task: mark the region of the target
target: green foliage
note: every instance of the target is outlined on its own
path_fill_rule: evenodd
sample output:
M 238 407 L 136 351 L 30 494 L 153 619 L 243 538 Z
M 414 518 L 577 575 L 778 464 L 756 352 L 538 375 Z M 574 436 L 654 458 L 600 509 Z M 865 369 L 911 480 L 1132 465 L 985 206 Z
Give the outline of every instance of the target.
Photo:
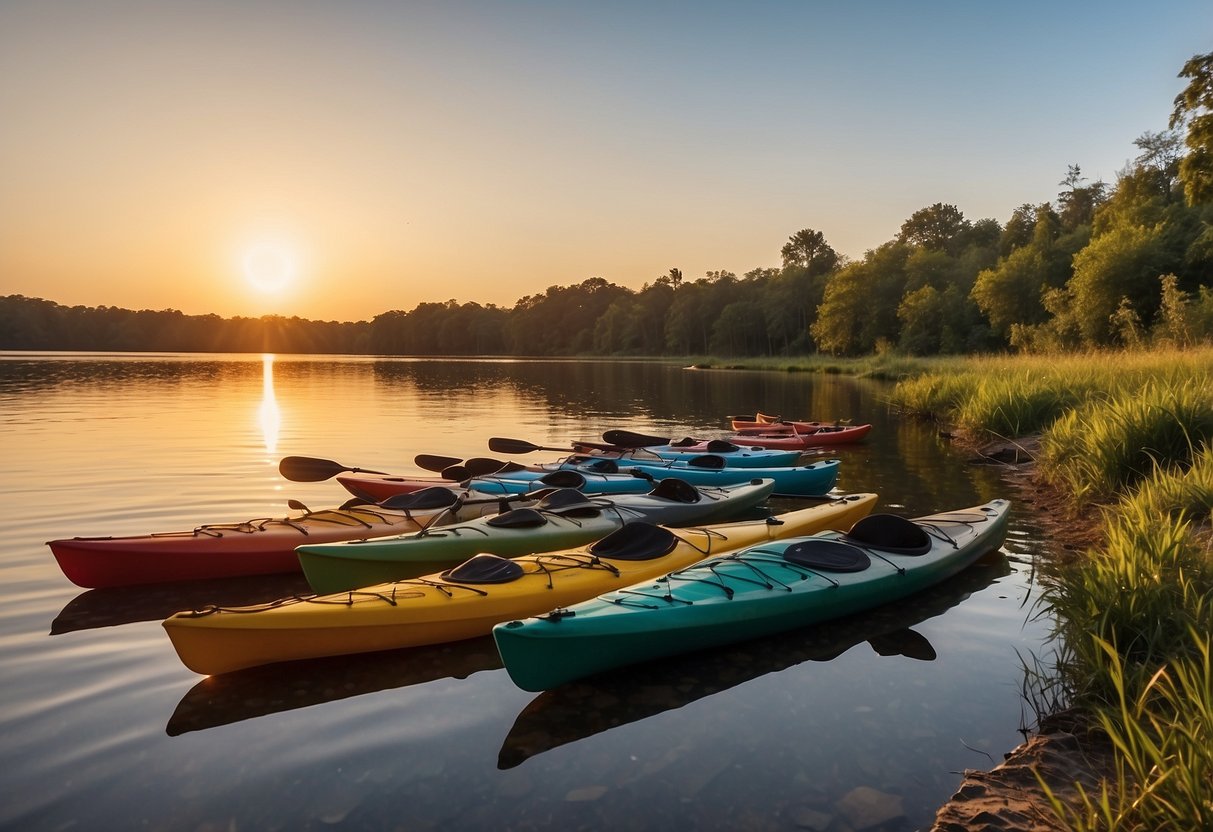
M 903 223 L 897 241 L 913 246 L 918 246 L 932 250 L 945 250 L 961 235 L 971 229 L 971 224 L 955 205 L 938 203 L 919 210 Z
M 222 320 L 216 316 L 184 316 L 180 312 L 71 308 L 17 296 L 0 299 L 0 349 L 252 351 L 412 354 L 639 355 L 720 353 L 740 356 L 857 355 L 897 351 L 916 355 L 949 354 L 1012 347 L 1024 352 L 1055 353 L 1073 349 L 1162 344 L 1187 348 L 1213 337 L 1213 55 L 1195 55 L 1179 74 L 1190 83 L 1176 100 L 1170 132 L 1145 133 L 1134 142 L 1141 152 L 1110 189 L 1104 182 L 1088 183 L 1077 164 L 1070 165 L 1055 203 L 1016 207 L 1004 229 L 992 218 L 970 222 L 956 205 L 939 202 L 916 211 L 901 224 L 896 237 L 851 263 L 838 255 L 819 230 L 804 227 L 780 247 L 781 268 L 754 268 L 742 278 L 720 270 L 689 281 L 674 267 L 637 292 L 597 277 L 520 298 L 511 309 L 450 301 L 385 312 L 370 322 L 342 323 L 276 318 Z M 1041 421 L 1004 404 L 979 421 L 1010 426 Z M 1047 394 L 1029 410 L 1049 411 Z M 1155 281 L 1172 275 L 1160 294 Z M 1180 127 L 1188 153 L 1181 155 Z
M 792 236 L 782 248 L 781 252 L 784 268 L 796 267 L 804 270 L 810 274 L 824 274 L 834 270 L 838 265 L 839 257 L 832 247 L 828 245 L 822 232 L 811 229 L 803 229 Z
M 1190 518 L 1195 522 L 1213 522 L 1213 445 L 1206 444 L 1193 458 L 1189 468 L 1178 467 L 1167 470 L 1160 469 L 1151 476 L 1141 481 L 1138 487 L 1121 498 L 1121 511 L 1126 514 L 1134 512 L 1139 516 L 1168 516 L 1178 519 L 1184 517 Z
M 1178 77 L 1190 79 L 1187 87 L 1177 96 L 1170 124 L 1172 128 L 1186 124 L 1185 143 L 1190 151 L 1179 164 L 1179 175 L 1189 204 L 1198 205 L 1213 202 L 1213 52 L 1195 56 L 1184 64 Z
M 1157 295 L 1154 288 L 1160 276 L 1176 267 L 1174 253 L 1165 248 L 1160 227 L 1119 226 L 1096 238 L 1074 258 L 1074 275 L 1069 284 L 1073 299 L 1073 307 L 1080 334 L 1087 345 L 1098 346 L 1113 343 L 1112 317 L 1123 298 L 1128 299 L 1129 305 L 1142 319 L 1151 320 L 1157 305 Z
M 1058 673 L 1073 702 L 1086 711 L 1113 745 L 1116 764 L 1116 784 L 1096 795 L 1085 794 L 1077 811 L 1055 801 L 1055 810 L 1072 830 L 1213 829 L 1213 804 L 1208 797 L 1213 775 L 1213 669 L 1209 634 L 1213 621 L 1213 563 L 1185 520 L 1132 511 L 1111 517 L 1105 546 L 1066 568 L 1045 584 L 1044 602 L 1058 623 L 1056 638 L 1061 645 Z

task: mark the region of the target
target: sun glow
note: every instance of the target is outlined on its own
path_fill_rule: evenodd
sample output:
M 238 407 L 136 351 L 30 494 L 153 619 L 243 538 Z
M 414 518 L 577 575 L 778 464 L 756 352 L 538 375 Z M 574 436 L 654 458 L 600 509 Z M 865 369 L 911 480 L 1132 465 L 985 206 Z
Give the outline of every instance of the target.
M 296 258 L 288 248 L 279 244 L 263 243 L 250 247 L 245 253 L 242 260 L 243 273 L 250 286 L 260 292 L 267 294 L 280 293 L 290 285 L 296 274 L 297 267 Z

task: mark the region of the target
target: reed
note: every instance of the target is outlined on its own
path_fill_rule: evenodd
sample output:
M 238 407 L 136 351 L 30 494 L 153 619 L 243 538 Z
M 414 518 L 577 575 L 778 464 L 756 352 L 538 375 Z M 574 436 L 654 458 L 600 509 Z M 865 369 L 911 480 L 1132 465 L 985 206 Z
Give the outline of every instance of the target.
M 1213 671 L 1209 633 L 1213 632 L 1213 558 L 1208 541 L 1213 503 L 1213 349 L 1014 358 L 992 357 L 948 366 L 899 384 L 891 397 L 903 410 L 953 422 L 963 429 L 1012 437 L 1041 430 L 1040 474 L 1062 487 L 1079 506 L 1098 503 L 1104 542 L 1081 559 L 1048 565 L 1041 610 L 1054 618 L 1054 665 L 1026 670 L 1030 701 L 1042 709 L 1071 707 L 1107 736 L 1115 750 L 1116 777 L 1070 806 L 1052 796 L 1055 813 L 1070 829 L 1086 830 L 1213 829 Z
M 1186 470 L 1158 470 L 1151 476 L 1143 480 L 1137 488 L 1121 499 L 1121 506 L 1123 511 L 1136 511 L 1145 516 L 1162 515 L 1173 517 L 1188 516 L 1195 520 L 1213 523 L 1213 446 L 1207 445 L 1193 457 L 1191 466 Z
M 1209 798 L 1213 777 L 1213 662 L 1209 635 L 1190 629 L 1186 639 L 1188 649 L 1159 668 L 1139 691 L 1131 691 L 1120 654 L 1113 645 L 1095 640 L 1107 657 L 1109 677 L 1116 687 L 1116 700 L 1096 709 L 1095 718 L 1116 750 L 1118 790 L 1106 784 L 1094 795 L 1079 787 L 1080 801 L 1075 807 L 1058 800 L 1042 779 L 1041 784 L 1049 796 L 1055 813 L 1072 829 L 1081 832 L 1170 829 L 1213 829 L 1213 801 Z
M 1206 378 L 1169 381 L 1147 381 L 1140 389 L 1092 400 L 1060 417 L 1042 440 L 1042 471 L 1049 480 L 1066 484 L 1081 502 L 1094 499 L 1105 501 L 1139 485 L 1157 472 L 1167 475 L 1187 472 L 1204 449 L 1213 444 L 1213 384 Z
M 1057 622 L 1055 636 L 1061 647 L 1052 687 L 1064 689 L 1064 699 L 1080 708 L 1114 745 L 1117 781 L 1096 794 L 1083 793 L 1077 808 L 1053 799 L 1054 810 L 1072 829 L 1087 830 L 1213 828 L 1213 803 L 1208 799 L 1213 778 L 1213 674 L 1208 633 L 1213 632 L 1213 558 L 1182 510 L 1173 516 L 1130 501 L 1109 512 L 1106 545 L 1077 562 L 1060 568 L 1045 584 L 1043 601 Z

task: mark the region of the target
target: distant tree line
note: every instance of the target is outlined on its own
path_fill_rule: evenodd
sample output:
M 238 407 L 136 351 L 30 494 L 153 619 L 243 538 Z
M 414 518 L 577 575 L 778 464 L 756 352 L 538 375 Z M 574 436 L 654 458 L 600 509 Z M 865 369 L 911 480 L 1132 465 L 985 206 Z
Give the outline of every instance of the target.
M 276 316 L 226 319 L 164 311 L 71 307 L 17 295 L 0 298 L 0 350 L 126 350 L 441 355 L 681 355 L 776 356 L 818 352 L 849 356 L 893 349 L 919 355 L 1013 349 L 1033 351 L 1162 343 L 1178 346 L 1213 341 L 1213 54 L 1193 56 L 1179 73 L 1189 84 L 1176 99 L 1168 128 L 1136 139 L 1139 155 L 1118 174 L 1115 185 L 1085 179 L 1078 164 L 1070 165 L 1054 202 L 1018 206 L 1004 225 L 993 219 L 968 220 L 954 204 L 937 203 L 913 212 L 893 239 L 853 261 L 838 255 L 820 231 L 806 228 L 793 234 L 782 248 L 780 268 L 757 268 L 741 276 L 722 270 L 688 281 L 676 267 L 635 291 L 596 277 L 521 298 L 511 308 L 450 301 L 385 312 L 366 323 L 323 322 Z

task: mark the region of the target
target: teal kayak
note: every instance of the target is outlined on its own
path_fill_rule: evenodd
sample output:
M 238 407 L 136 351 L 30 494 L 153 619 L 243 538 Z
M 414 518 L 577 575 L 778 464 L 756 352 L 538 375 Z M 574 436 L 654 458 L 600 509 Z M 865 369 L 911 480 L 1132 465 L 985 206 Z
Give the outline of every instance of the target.
M 610 474 L 589 470 L 559 470 L 515 471 L 507 474 L 476 477 L 465 482 L 466 486 L 471 490 L 485 494 L 525 494 L 551 488 L 574 488 L 586 494 L 603 495 L 641 494 L 649 491 L 653 486 L 652 478 L 635 476 L 618 472 Z M 747 473 L 745 477 L 732 482 L 743 482 L 754 478 L 759 475 Z
M 774 479 L 774 494 L 781 496 L 818 496 L 826 494 L 837 482 L 839 463 L 837 459 L 821 460 L 805 465 L 790 467 L 752 468 L 730 468 L 723 457 L 712 455 L 700 455 L 687 460 L 599 459 L 575 455 L 559 465 L 562 469 L 578 472 L 590 479 L 595 475 L 646 477 L 657 479 L 674 476 L 696 485 L 711 485 L 718 486 L 741 482 L 754 477 Z
M 750 547 L 730 555 L 710 558 L 651 582 L 642 583 L 533 618 L 498 624 L 492 632 L 510 678 L 524 690 L 540 691 L 611 668 L 754 638 L 851 614 L 897 600 L 947 579 L 1002 543 L 1006 532 L 1009 502 L 999 499 L 981 506 L 909 520 L 888 514 L 869 515 L 846 532 L 833 531 Z
M 577 547 L 600 539 L 632 520 L 675 526 L 730 519 L 762 504 L 772 493 L 774 482 L 760 478 L 721 488 L 695 487 L 673 477 L 660 482 L 645 494 L 595 497 L 570 489 L 558 490 L 531 506 L 455 524 L 427 528 L 414 533 L 338 543 L 299 546 L 294 550 L 310 587 L 321 595 L 440 572 L 479 554 L 492 554 L 507 558 Z
M 682 450 L 666 447 L 636 449 L 624 452 L 602 452 L 596 456 L 615 459 L 622 465 L 631 464 L 633 460 L 650 461 L 670 460 L 686 461 L 707 455 L 715 455 L 724 458 L 726 467 L 735 468 L 770 468 L 796 466 L 803 455 L 802 450 L 785 450 L 740 446 L 724 440 L 711 440 L 705 444 L 703 450 Z

